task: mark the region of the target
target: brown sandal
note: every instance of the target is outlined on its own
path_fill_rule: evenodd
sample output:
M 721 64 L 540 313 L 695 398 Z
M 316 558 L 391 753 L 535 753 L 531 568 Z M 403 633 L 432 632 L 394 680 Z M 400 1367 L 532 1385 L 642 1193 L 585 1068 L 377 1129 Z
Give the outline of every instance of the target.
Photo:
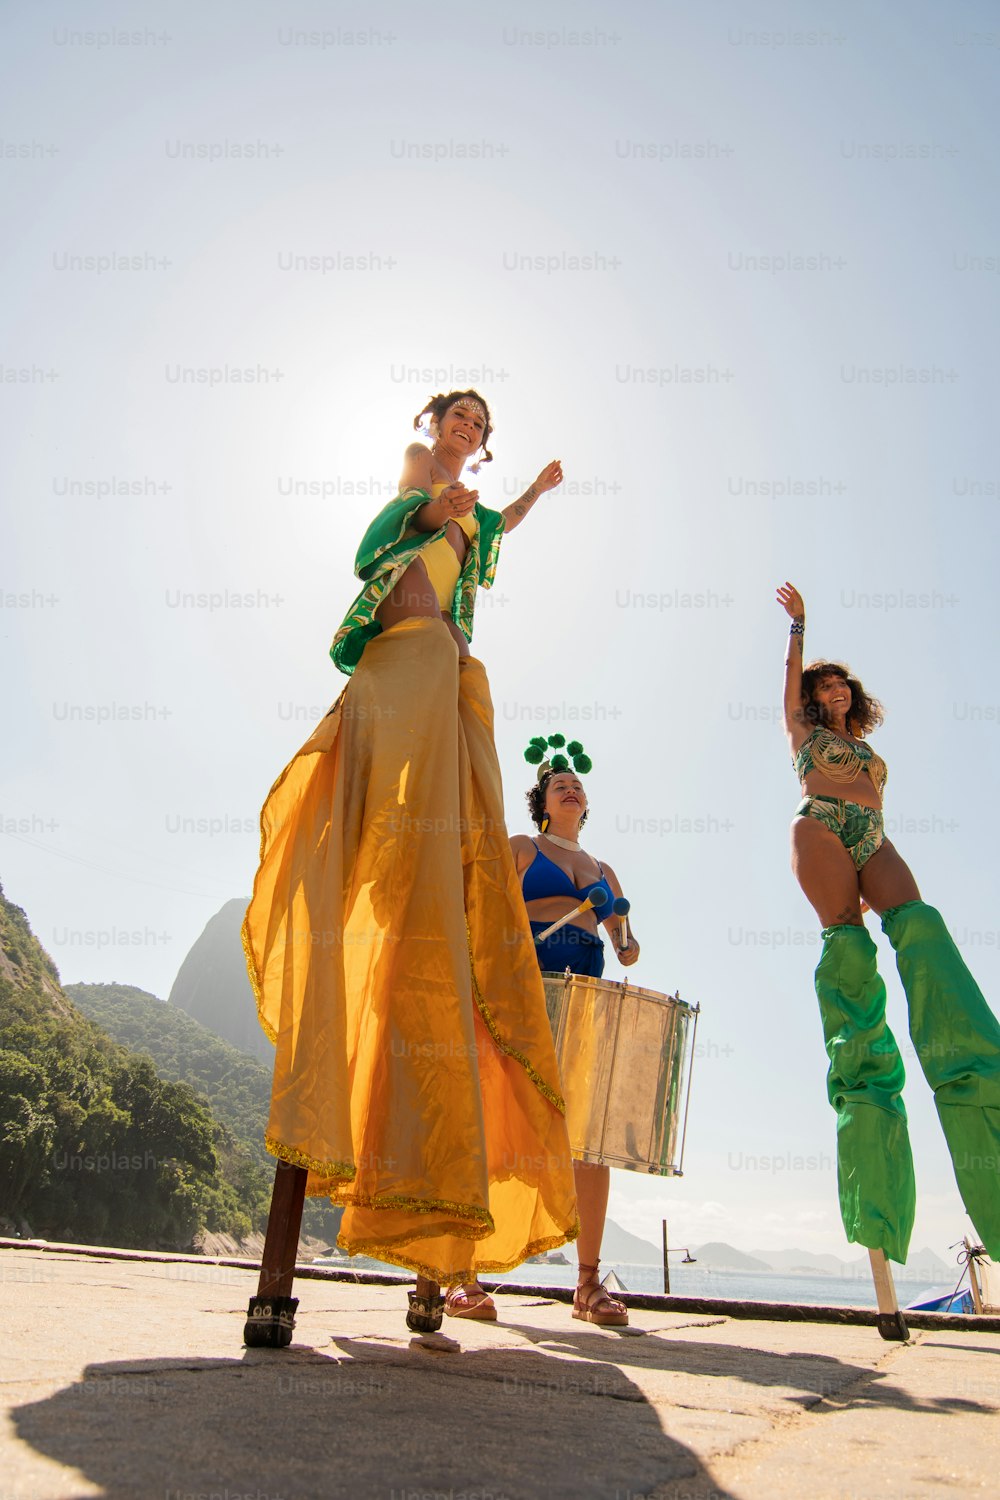
M 599 1280 L 599 1262 L 593 1265 L 579 1264 L 580 1277 L 574 1297 L 572 1317 L 601 1326 L 619 1327 L 628 1325 L 628 1311 L 624 1304 L 611 1296 Z
M 460 1284 L 448 1289 L 445 1300 L 445 1313 L 449 1316 L 481 1321 L 497 1321 L 497 1311 L 491 1296 L 477 1282 L 470 1291 Z

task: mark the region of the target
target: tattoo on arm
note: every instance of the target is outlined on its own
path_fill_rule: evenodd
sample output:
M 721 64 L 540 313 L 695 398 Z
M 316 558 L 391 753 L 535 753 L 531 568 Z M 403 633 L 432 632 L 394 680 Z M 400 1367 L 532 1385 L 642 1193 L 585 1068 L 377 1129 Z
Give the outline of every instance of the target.
M 518 499 L 505 508 L 503 513 L 508 523 L 509 528 L 517 525 L 530 510 L 540 493 L 536 484 L 533 483 Z
M 792 619 L 789 631 L 788 651 L 791 656 L 794 652 L 801 660 L 804 649 L 804 615 L 796 615 Z
M 524 493 L 511 507 L 515 515 L 522 517 L 530 508 L 538 497 L 538 492 L 536 487 L 533 483 Z

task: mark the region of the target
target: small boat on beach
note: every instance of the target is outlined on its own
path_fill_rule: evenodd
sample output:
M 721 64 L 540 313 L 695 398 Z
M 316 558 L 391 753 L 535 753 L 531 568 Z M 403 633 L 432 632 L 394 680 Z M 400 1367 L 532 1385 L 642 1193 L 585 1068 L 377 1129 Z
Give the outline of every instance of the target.
M 991 1261 L 982 1245 L 972 1244 L 966 1236 L 961 1242 L 957 1262 L 962 1267 L 957 1285 L 950 1290 L 935 1291 L 907 1305 L 905 1311 L 926 1311 L 965 1314 L 991 1314 L 1000 1312 L 1000 1269 Z M 969 1284 L 961 1286 L 967 1275 Z
M 951 1313 L 973 1314 L 975 1310 L 971 1288 L 967 1287 L 961 1290 L 934 1291 L 924 1299 L 908 1303 L 904 1311 L 927 1311 Z

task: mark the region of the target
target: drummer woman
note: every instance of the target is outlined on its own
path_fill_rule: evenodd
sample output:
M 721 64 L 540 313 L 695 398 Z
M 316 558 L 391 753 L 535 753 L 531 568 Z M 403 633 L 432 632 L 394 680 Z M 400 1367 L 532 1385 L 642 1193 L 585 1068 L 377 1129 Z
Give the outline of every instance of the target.
M 334 640 L 331 655 L 350 681 L 340 699 L 272 787 L 261 818 L 261 861 L 243 931 L 262 1026 L 277 1046 L 267 1146 L 273 1155 L 309 1171 L 306 1191 L 345 1206 L 338 1243 L 351 1254 L 375 1256 L 417 1274 L 406 1323 L 414 1332 L 434 1332 L 444 1313 L 439 1287 L 474 1280 L 477 1270 L 503 1270 L 576 1236 L 577 1216 L 558 1066 L 505 827 L 490 694 L 483 664 L 469 654 L 476 588 L 492 584 L 500 541 L 562 477 L 559 462 L 549 463 L 529 490 L 500 513 L 484 507 L 460 479 L 466 462 L 489 460 L 490 412 L 478 392 L 457 391 L 435 396 L 413 422 L 432 439 L 407 448 L 399 495 L 371 522 L 355 561 L 363 586 Z M 502 940 L 519 928 L 520 947 Z
M 592 767 L 580 744 L 557 735 L 534 739 L 525 756 L 539 766 L 537 782 L 527 794 L 529 813 L 540 836 L 514 835 L 510 842 L 533 932 L 536 936 L 592 896 L 603 896 L 608 903 L 623 894 L 613 867 L 589 854 L 580 843 L 580 832 L 588 817 L 588 801 L 580 776 Z M 577 1244 L 579 1264 L 572 1316 L 601 1326 L 622 1326 L 628 1324 L 628 1310 L 599 1283 L 599 1261 L 609 1195 L 610 1169 L 606 1166 L 573 1160 L 581 1226 Z M 588 910 L 535 947 L 542 972 L 570 971 L 599 978 L 603 974 L 605 951 L 594 910 Z M 492 1304 L 480 1286 L 467 1286 L 449 1294 L 448 1312 L 460 1316 L 490 1318 Z M 622 943 L 622 920 L 608 913 L 602 920 L 620 964 L 629 967 L 639 959 L 639 946 L 628 927 Z M 552 748 L 560 752 L 565 745 L 566 753 L 542 759 Z
M 828 1095 L 838 1114 L 837 1146 L 840 1207 L 848 1239 L 904 1263 L 914 1216 L 915 1190 L 906 1114 L 901 1097 L 904 1066 L 886 1019 L 886 989 L 876 967 L 877 950 L 863 923 L 862 910 L 874 910 L 893 948 L 908 1006 L 910 1034 L 936 1104 L 965 1206 L 991 1257 L 1000 1256 L 1000 1196 L 995 1165 L 1000 1154 L 1000 1028 L 937 910 L 923 902 L 911 871 L 885 835 L 881 802 L 888 768 L 866 739 L 882 722 L 882 709 L 845 665 L 825 660 L 803 665 L 805 610 L 801 593 L 787 582 L 776 596 L 791 619 L 785 663 L 784 722 L 793 764 L 803 792 L 792 825 L 792 868 L 822 925 L 823 948 L 814 979 L 829 1057 Z
M 579 837 L 588 816 L 588 800 L 579 773 L 562 764 L 566 757 L 557 753 L 547 767 L 543 760 L 538 780 L 526 795 L 530 815 L 539 836 L 515 835 L 510 842 L 532 930 L 536 935 L 592 895 L 602 894 L 610 901 L 623 896 L 621 885 L 612 867 L 585 851 Z M 610 1188 L 610 1167 L 574 1160 L 581 1229 L 577 1243 L 578 1281 L 573 1307 L 573 1317 L 600 1325 L 621 1326 L 628 1323 L 627 1309 L 600 1284 L 599 1263 Z M 600 978 L 604 970 L 604 949 L 595 912 L 588 910 L 535 947 L 542 972 L 562 972 L 567 966 L 574 973 Z M 628 968 L 639 959 L 640 949 L 626 920 L 626 942 L 622 944 L 622 921 L 609 913 L 602 921 L 620 964 Z M 578 742 L 572 741 L 566 749 L 584 773 L 591 765 Z M 561 749 L 561 735 L 549 737 L 557 752 Z

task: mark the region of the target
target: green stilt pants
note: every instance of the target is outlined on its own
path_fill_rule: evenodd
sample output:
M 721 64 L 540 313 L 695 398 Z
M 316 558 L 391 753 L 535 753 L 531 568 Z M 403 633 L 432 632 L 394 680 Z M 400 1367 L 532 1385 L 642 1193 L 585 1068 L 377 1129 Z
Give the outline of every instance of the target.
M 905 1075 L 902 1059 L 886 1018 L 886 990 L 876 968 L 876 946 L 863 925 L 842 925 L 823 929 L 823 951 L 814 977 L 830 1064 L 827 1078 L 828 1096 L 838 1115 L 837 1136 L 838 1180 L 841 1213 L 848 1240 L 886 1253 L 893 1261 L 905 1262 L 915 1212 L 915 1185 L 905 1110 L 901 1096 Z
M 910 1034 L 927 1081 L 934 1091 L 937 1110 L 953 1163 L 956 1180 L 967 1211 L 991 1259 L 1000 1260 L 1000 1023 L 991 1011 L 937 910 L 916 900 L 885 912 L 881 925 L 896 952 L 897 969 L 908 1001 Z

